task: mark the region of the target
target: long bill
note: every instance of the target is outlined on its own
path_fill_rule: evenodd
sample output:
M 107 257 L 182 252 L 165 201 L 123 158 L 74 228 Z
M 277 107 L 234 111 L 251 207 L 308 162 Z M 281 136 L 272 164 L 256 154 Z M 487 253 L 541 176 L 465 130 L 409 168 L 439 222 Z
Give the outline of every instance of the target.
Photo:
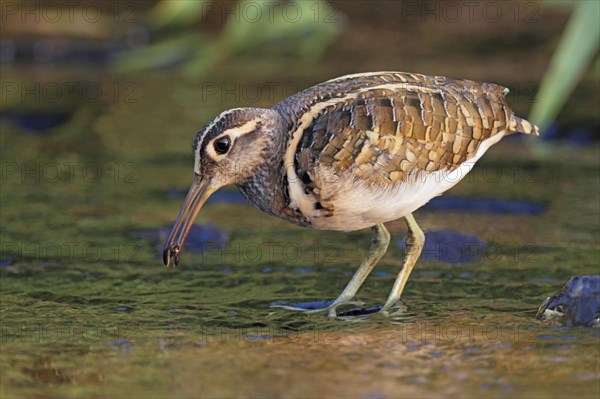
M 180 255 L 182 249 L 186 238 L 191 228 L 198 213 L 208 198 L 214 191 L 209 178 L 205 178 L 197 174 L 191 186 L 185 199 L 181 210 L 177 218 L 166 243 L 163 253 L 163 262 L 168 268 L 171 258 L 173 258 L 174 267 L 179 263 Z

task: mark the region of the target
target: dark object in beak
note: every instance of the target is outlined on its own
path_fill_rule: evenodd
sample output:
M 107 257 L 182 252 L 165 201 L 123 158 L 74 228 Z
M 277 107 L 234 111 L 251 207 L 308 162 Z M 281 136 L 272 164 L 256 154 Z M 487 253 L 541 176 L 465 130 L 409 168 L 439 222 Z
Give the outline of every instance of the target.
M 178 264 L 183 246 L 187 235 L 194 222 L 197 215 L 205 202 L 212 193 L 211 180 L 198 175 L 196 175 L 193 183 L 188 192 L 181 210 L 165 245 L 163 253 L 163 262 L 168 268 L 172 257 L 173 259 L 174 268 Z

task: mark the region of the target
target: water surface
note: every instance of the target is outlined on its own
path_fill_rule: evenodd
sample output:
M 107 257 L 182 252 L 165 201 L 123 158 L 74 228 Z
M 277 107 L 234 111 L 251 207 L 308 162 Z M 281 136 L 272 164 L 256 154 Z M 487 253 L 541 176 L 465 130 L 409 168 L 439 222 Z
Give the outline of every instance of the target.
M 178 269 L 166 269 L 161 262 L 159 230 L 173 222 L 193 175 L 190 145 L 194 132 L 217 112 L 234 104 L 203 100 L 200 88 L 160 74 L 134 78 L 142 91 L 138 102 L 77 105 L 68 121 L 40 134 L 26 134 L 22 125 L 2 120 L 1 307 L 1 397 L 76 397 L 359 397 L 363 398 L 428 397 L 597 397 L 599 393 L 599 330 L 545 325 L 535 319 L 536 307 L 573 275 L 598 273 L 598 147 L 557 147 L 535 157 L 525 141 L 511 141 L 494 146 L 468 177 L 450 193 L 455 197 L 479 201 L 492 198 L 535 204 L 536 212 L 472 212 L 460 205 L 416 212 L 415 217 L 425 231 L 451 230 L 485 244 L 475 258 L 452 263 L 431 256 L 417 265 L 400 304 L 390 317 L 377 316 L 347 320 L 328 320 L 323 314 L 306 314 L 270 307 L 274 303 L 324 302 L 338 296 L 367 250 L 370 239 L 368 230 L 351 233 L 318 232 L 296 227 L 263 214 L 229 194 L 206 205 L 198 220 L 220 230 L 201 250 L 184 252 Z M 394 242 L 357 297 L 372 308 L 383 303 L 393 283 L 404 250 Z M 395 241 L 407 233 L 402 220 L 388 224 Z

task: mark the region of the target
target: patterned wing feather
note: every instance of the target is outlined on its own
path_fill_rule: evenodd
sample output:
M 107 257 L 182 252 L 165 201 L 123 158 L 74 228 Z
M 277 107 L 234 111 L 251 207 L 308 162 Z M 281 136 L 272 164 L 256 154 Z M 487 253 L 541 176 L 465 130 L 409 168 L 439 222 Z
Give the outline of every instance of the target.
M 302 131 L 302 135 L 295 150 L 295 165 L 305 185 L 312 180 L 311 172 L 316 167 L 329 167 L 339 173 L 349 171 L 362 179 L 377 184 L 386 184 L 398 182 L 417 172 L 432 172 L 452 169 L 474 156 L 481 142 L 500 132 L 509 130 L 513 116 L 504 99 L 504 89 L 496 85 L 452 80 L 443 84 L 435 83 L 411 84 L 388 84 L 354 88 L 320 111 Z

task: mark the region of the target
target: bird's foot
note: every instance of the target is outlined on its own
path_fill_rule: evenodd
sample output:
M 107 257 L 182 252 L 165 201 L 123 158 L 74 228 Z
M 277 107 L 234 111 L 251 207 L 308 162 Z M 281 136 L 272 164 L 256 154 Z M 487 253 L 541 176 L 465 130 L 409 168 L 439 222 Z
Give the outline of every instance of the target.
M 384 305 L 380 307 L 377 313 L 382 315 L 382 316 L 394 318 L 397 317 L 402 317 L 408 310 L 406 306 L 401 303 L 400 298 L 388 300 Z
M 284 309 L 304 312 L 310 314 L 314 313 L 327 312 L 329 317 L 332 318 L 360 315 L 364 309 L 364 303 L 362 302 L 349 299 L 341 299 L 339 298 L 333 301 L 325 301 L 301 303 L 295 305 L 272 304 L 271 307 L 283 308 Z M 347 305 L 351 305 L 359 307 L 361 309 L 353 309 L 337 314 L 337 308 Z

